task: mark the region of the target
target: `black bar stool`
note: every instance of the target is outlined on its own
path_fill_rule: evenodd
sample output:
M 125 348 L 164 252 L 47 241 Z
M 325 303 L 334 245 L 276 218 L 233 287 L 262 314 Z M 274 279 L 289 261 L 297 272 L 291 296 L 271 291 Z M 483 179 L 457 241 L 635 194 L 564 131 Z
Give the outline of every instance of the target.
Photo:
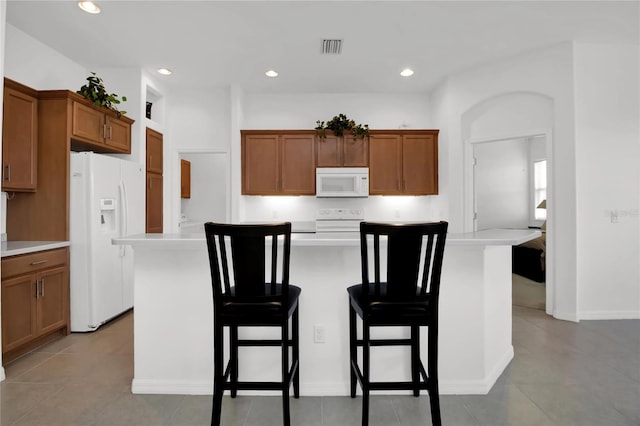
M 283 425 L 290 426 L 289 399 L 289 389 L 293 381 L 294 398 L 299 398 L 299 341 L 298 302 L 301 289 L 289 284 L 289 275 L 291 223 L 267 225 L 238 225 L 209 223 L 204 224 L 212 278 L 214 315 L 214 390 L 211 425 L 220 426 L 222 398 L 225 390 L 231 390 L 231 397 L 235 398 L 238 390 L 282 390 L 283 414 Z M 244 346 L 280 346 L 282 354 L 282 382 L 266 382 L 238 381 L 238 348 Z M 238 339 L 238 327 L 262 327 L 281 327 L 281 339 Z M 223 372 L 223 358 L 224 346 L 223 339 L 224 327 L 229 327 L 229 361 Z M 266 244 L 270 244 L 270 258 L 269 279 L 266 278 Z M 289 347 L 292 347 L 291 366 L 289 362 Z M 289 338 L 289 318 L 291 322 L 291 338 Z M 280 269 L 281 281 L 276 279 Z
M 350 392 L 353 399 L 356 395 L 356 380 L 360 383 L 363 392 L 362 425 L 368 426 L 369 397 L 370 391 L 383 390 L 412 390 L 414 396 L 419 396 L 421 388 L 428 391 L 433 425 L 441 425 L 437 368 L 438 344 L 438 303 L 441 269 L 448 223 L 444 222 L 398 225 L 362 222 L 360 227 L 362 283 L 349 287 L 350 365 Z M 411 382 L 370 382 L 370 350 L 372 346 L 411 346 Z M 370 339 L 370 328 L 379 326 L 410 326 L 410 339 Z M 420 326 L 428 326 L 428 359 L 426 372 L 420 357 Z M 386 241 L 386 280 L 381 280 L 381 238 Z M 369 282 L 369 253 L 368 244 L 371 239 L 373 244 L 374 280 Z M 362 319 L 363 336 L 360 341 L 357 336 L 356 314 Z M 362 347 L 362 370 L 358 367 L 357 348 Z

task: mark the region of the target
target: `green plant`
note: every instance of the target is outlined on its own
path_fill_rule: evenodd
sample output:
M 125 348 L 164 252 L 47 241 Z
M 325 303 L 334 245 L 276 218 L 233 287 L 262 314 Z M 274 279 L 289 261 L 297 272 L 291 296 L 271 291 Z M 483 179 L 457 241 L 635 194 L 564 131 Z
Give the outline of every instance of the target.
M 87 77 L 88 83 L 82 86 L 77 93 L 89 100 L 96 106 L 105 107 L 117 113 L 118 117 L 121 115 L 126 114 L 126 111 L 119 111 L 116 106 L 122 102 L 118 99 L 118 95 L 114 93 L 110 94 L 107 92 L 104 86 L 103 79 L 97 76 L 95 72 L 91 72 L 91 76 Z M 122 101 L 127 101 L 126 96 L 122 96 Z
M 353 139 L 362 138 L 369 136 L 369 128 L 367 124 L 357 124 L 354 120 L 348 119 L 345 114 L 340 114 L 335 116 L 330 120 L 326 122 L 317 120 L 315 130 L 320 138 L 326 138 L 326 129 L 333 131 L 336 136 L 343 136 L 345 131 L 349 131 L 353 134 Z

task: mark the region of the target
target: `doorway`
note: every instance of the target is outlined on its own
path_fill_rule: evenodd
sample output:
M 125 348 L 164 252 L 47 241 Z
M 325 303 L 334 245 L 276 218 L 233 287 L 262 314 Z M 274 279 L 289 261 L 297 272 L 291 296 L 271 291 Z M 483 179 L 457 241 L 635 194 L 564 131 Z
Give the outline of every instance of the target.
M 528 135 L 510 139 L 486 140 L 472 143 L 473 167 L 474 231 L 499 228 L 520 229 L 539 229 L 542 233 L 541 237 L 512 248 L 512 301 L 513 305 L 546 311 L 546 210 L 540 207 L 546 207 L 546 168 L 541 166 L 546 165 L 546 135 Z
M 189 162 L 190 166 L 190 189 L 188 198 L 181 195 L 179 224 L 180 232 L 200 232 L 204 223 L 209 221 L 226 223 L 229 217 L 229 191 L 228 168 L 228 156 L 226 152 L 178 152 L 178 163 Z

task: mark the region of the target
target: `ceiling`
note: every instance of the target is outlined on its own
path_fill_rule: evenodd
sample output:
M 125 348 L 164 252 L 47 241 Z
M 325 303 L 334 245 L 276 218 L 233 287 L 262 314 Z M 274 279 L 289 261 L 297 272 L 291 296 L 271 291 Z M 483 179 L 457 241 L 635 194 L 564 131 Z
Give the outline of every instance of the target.
M 158 67 L 170 68 L 175 73 L 169 77 L 158 76 L 169 87 L 198 88 L 238 85 L 248 92 L 298 92 L 321 93 L 378 92 L 401 93 L 429 91 L 449 74 L 520 53 L 568 41 L 639 44 L 639 1 L 538 1 L 534 2 L 514 1 L 287 1 L 97 1 L 103 12 L 93 16 L 80 10 L 76 1 L 41 1 L 8 0 L 6 21 L 92 71 L 113 67 L 138 68 L 154 73 Z M 326 38 L 344 39 L 342 53 L 338 55 L 321 55 L 322 40 Z M 405 66 L 415 69 L 414 77 L 404 78 L 398 75 Z M 278 78 L 268 78 L 263 73 L 273 68 L 281 74 Z

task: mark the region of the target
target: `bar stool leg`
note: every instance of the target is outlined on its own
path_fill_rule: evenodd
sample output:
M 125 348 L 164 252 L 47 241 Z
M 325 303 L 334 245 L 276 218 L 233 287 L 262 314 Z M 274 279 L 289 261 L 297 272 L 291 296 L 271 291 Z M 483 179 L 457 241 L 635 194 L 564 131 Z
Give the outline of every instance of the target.
M 223 355 L 224 350 L 223 349 L 223 327 L 216 324 L 214 324 L 214 391 L 212 407 L 212 411 L 211 426 L 220 426 L 221 420 L 221 414 L 222 398 L 224 391 Z
M 230 333 L 230 357 L 231 369 L 230 373 L 231 391 L 231 397 L 235 398 L 237 394 L 238 368 L 238 326 L 230 326 L 229 335 Z
M 363 394 L 362 417 L 362 426 L 368 426 L 369 403 L 370 389 L 370 331 L 367 323 L 363 320 L 363 358 L 362 381 Z
M 295 373 L 293 380 L 294 396 L 295 398 L 299 398 L 300 394 L 300 382 L 299 375 L 300 371 L 299 358 L 299 324 L 298 307 L 296 306 L 295 310 L 292 316 L 292 320 L 293 358 L 293 364 L 297 365 Z
M 282 333 L 281 337 L 282 341 L 282 393 L 283 415 L 283 426 L 290 426 L 289 397 L 289 389 L 290 385 L 289 378 L 289 365 L 288 328 L 288 319 L 286 319 L 282 325 Z
M 420 333 L 419 326 L 411 326 L 411 370 L 413 386 L 413 395 L 417 398 L 420 394 L 420 368 L 419 370 L 420 362 Z
M 428 391 L 429 395 L 432 421 L 433 426 L 441 426 L 442 423 L 441 418 L 439 398 L 437 362 L 438 346 L 438 331 L 437 326 L 428 326 L 428 364 L 427 371 L 429 383 L 429 387 Z
M 356 398 L 356 393 L 357 377 L 354 368 L 353 364 L 357 362 L 357 334 L 356 317 L 356 313 L 350 302 L 349 305 L 349 327 L 350 357 L 349 369 L 350 373 L 350 394 L 351 398 Z

